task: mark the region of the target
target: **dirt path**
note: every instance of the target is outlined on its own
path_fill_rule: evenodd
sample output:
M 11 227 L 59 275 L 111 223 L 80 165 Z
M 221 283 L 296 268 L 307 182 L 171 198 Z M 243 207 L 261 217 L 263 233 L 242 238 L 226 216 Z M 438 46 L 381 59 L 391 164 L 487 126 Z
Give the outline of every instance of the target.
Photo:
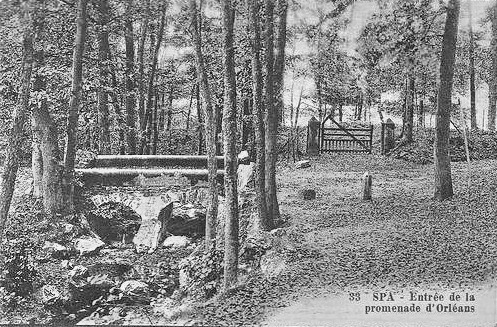
M 311 255 L 298 258 L 290 267 L 295 283 L 288 306 L 282 309 L 269 309 L 263 325 L 276 326 L 302 326 L 315 325 L 340 326 L 492 326 L 497 322 L 497 291 L 492 286 L 497 266 L 497 206 L 495 202 L 497 184 L 496 161 L 481 161 L 473 164 L 471 171 L 472 183 L 468 183 L 468 172 L 465 164 L 457 163 L 453 165 L 454 182 L 456 195 L 453 200 L 440 203 L 431 200 L 433 179 L 431 166 L 421 166 L 374 156 L 351 156 L 324 156 L 313 163 L 313 167 L 306 170 L 296 170 L 289 168 L 281 173 L 280 188 L 281 211 L 292 221 L 292 232 L 301 236 L 302 247 L 311 250 Z M 421 302 L 421 313 L 364 313 L 368 305 L 411 305 L 407 295 L 402 300 L 399 296 L 411 290 L 433 294 L 438 291 L 447 293 L 445 302 Z M 445 305 L 473 306 L 474 313 L 426 313 L 426 304 Z M 373 202 L 360 201 L 362 175 L 366 170 L 373 174 Z M 450 290 L 464 296 L 467 292 L 475 295 L 475 302 L 449 301 Z M 315 189 L 319 197 L 313 201 L 300 200 L 298 191 L 305 188 Z M 394 299 L 389 302 L 373 301 L 373 291 L 392 292 Z M 363 296 L 359 302 L 348 300 L 351 292 Z
M 419 165 L 373 155 L 325 155 L 312 159 L 312 168 L 295 170 L 292 165 L 279 170 L 279 199 L 283 216 L 290 222 L 286 232 L 296 247 L 285 252 L 287 268 L 283 274 L 273 278 L 255 277 L 227 297 L 203 307 L 203 323 L 220 325 L 277 325 L 300 326 L 316 325 L 339 326 L 388 325 L 387 318 L 393 317 L 392 325 L 399 326 L 406 325 L 429 326 L 452 325 L 451 321 L 437 321 L 432 319 L 453 318 L 449 313 L 437 318 L 431 315 L 381 314 L 364 316 L 365 306 L 372 298 L 371 291 L 407 292 L 414 289 L 431 293 L 438 290 L 475 293 L 475 314 L 462 314 L 457 321 L 461 325 L 471 326 L 484 325 L 494 317 L 495 298 L 490 287 L 497 274 L 497 161 L 479 161 L 472 164 L 469 183 L 467 167 L 462 163 L 453 163 L 453 177 L 456 196 L 452 200 L 441 203 L 431 200 L 433 179 L 432 165 Z M 366 170 L 373 175 L 373 202 L 361 202 L 361 177 Z M 316 190 L 317 198 L 311 201 L 302 200 L 298 191 L 308 188 Z M 348 300 L 350 292 L 360 293 L 362 297 L 358 304 Z M 396 298 L 391 304 L 399 304 L 402 299 Z

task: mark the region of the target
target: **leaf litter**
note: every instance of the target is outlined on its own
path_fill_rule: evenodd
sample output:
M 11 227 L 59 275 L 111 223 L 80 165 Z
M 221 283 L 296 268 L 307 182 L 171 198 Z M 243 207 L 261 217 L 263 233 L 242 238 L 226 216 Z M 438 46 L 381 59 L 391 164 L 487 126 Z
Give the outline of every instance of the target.
M 270 280 L 261 275 L 254 276 L 235 290 L 200 307 L 199 320 L 206 324 L 231 325 L 258 325 L 279 308 L 288 305 L 302 297 L 361 288 L 387 288 L 391 290 L 413 287 L 475 287 L 492 281 L 497 274 L 497 160 L 485 160 L 472 162 L 469 170 L 466 163 L 453 163 L 454 196 L 451 200 L 440 202 L 432 200 L 433 180 L 433 167 L 376 155 L 331 155 L 311 159 L 312 168 L 295 170 L 290 164 L 279 169 L 279 197 L 282 215 L 289 220 L 288 233 L 297 240 L 295 250 L 287 254 L 288 269 L 282 274 Z M 373 201 L 361 202 L 361 177 L 366 170 L 373 175 Z M 318 193 L 315 201 L 299 199 L 298 190 L 312 188 Z

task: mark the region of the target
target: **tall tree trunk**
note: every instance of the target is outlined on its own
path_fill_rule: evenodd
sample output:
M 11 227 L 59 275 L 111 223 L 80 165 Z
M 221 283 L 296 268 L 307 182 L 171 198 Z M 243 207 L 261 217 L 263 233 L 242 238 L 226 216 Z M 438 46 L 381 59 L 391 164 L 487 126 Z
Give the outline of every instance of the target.
M 422 97 L 419 102 L 418 115 L 418 125 L 420 128 L 424 127 L 424 100 Z
M 322 89 L 321 76 L 320 74 L 316 74 L 316 88 L 318 100 L 318 119 L 320 122 L 324 119 L 323 115 L 322 104 Z
M 134 41 L 133 24 L 132 14 L 133 6 L 133 0 L 127 0 L 126 4 L 125 27 L 125 45 L 126 49 L 125 70 L 126 95 L 125 102 L 126 112 L 127 138 L 128 154 L 136 154 L 136 105 L 135 92 L 136 85 L 134 75 L 135 69 L 134 65 L 135 55 Z
M 475 65 L 474 42 L 473 24 L 472 13 L 472 8 L 471 1 L 468 1 L 469 27 L 470 46 L 469 47 L 470 55 L 469 61 L 470 77 L 470 110 L 471 130 L 477 130 L 476 104 L 476 100 L 475 71 Z
M 150 0 L 145 0 L 145 9 L 141 26 L 141 33 L 139 42 L 138 53 L 138 91 L 139 95 L 138 104 L 138 111 L 139 125 L 140 127 L 144 125 L 145 100 L 145 84 L 144 61 L 145 43 L 148 31 L 149 20 L 150 12 Z M 142 131 L 140 128 L 140 139 L 142 136 Z
M 223 146 L 221 138 L 222 130 L 223 109 L 223 107 L 222 103 L 218 102 L 217 102 L 215 106 L 216 115 L 217 119 L 216 134 L 215 133 L 216 141 L 216 155 L 219 156 L 223 155 L 222 150 L 222 146 Z
M 278 24 L 276 42 L 276 49 L 274 69 L 275 70 L 274 79 L 275 104 L 278 116 L 278 124 L 281 125 L 284 121 L 284 100 L 283 102 L 284 85 L 285 52 L 287 37 L 286 38 L 287 27 L 287 21 L 288 5 L 287 0 L 277 0 L 276 8 L 278 19 Z
M 168 102 L 167 121 L 167 130 L 170 131 L 171 129 L 172 122 L 173 104 L 173 93 L 174 89 L 173 85 L 171 85 L 169 95 Z
M 110 57 L 109 36 L 108 28 L 107 24 L 109 20 L 109 7 L 108 0 L 98 0 L 98 48 L 99 82 L 99 88 L 97 89 L 98 101 L 99 128 L 100 132 L 99 143 L 99 153 L 104 154 L 111 154 L 110 128 L 108 97 L 108 93 L 107 89 L 109 85 L 108 81 L 109 77 L 109 61 Z
M 234 41 L 233 28 L 235 16 L 235 10 L 230 0 L 223 0 L 222 4 L 223 10 L 223 37 L 224 41 L 223 50 L 224 82 L 223 139 L 224 146 L 225 178 L 224 182 L 225 190 L 225 240 L 224 263 L 224 289 L 227 290 L 236 285 L 237 281 L 238 263 L 239 241 L 238 195 L 237 186 L 237 156 L 236 149 L 237 135 L 236 112 L 237 108 L 236 103 L 236 79 L 234 53 Z
M 487 123 L 489 131 L 495 131 L 496 109 L 497 87 L 497 3 L 492 8 L 491 18 L 492 26 L 491 52 L 491 67 L 489 89 L 489 103 Z
M 58 133 L 54 122 L 50 115 L 45 99 L 33 111 L 33 119 L 39 131 L 41 148 L 43 172 L 42 184 L 43 204 L 45 213 L 52 217 L 61 212 L 64 206 L 63 192 L 62 187 L 63 166 L 61 164 L 61 156 L 58 144 Z
M 152 150 L 152 154 L 156 155 L 157 154 L 158 134 L 159 130 L 158 129 L 158 116 L 159 98 L 159 94 L 157 89 L 156 88 L 155 93 L 154 109 L 153 116 L 153 124 L 152 122 L 153 128 L 153 135 Z
M 43 199 L 43 165 L 42 142 L 43 137 L 40 123 L 33 114 L 37 108 L 38 104 L 45 106 L 47 105 L 46 99 L 43 98 L 41 104 L 38 100 L 36 105 L 33 105 L 31 119 L 32 143 L 32 166 L 33 188 L 32 196 L 37 199 Z M 43 45 L 39 46 L 37 42 L 43 42 L 43 34 L 42 30 L 44 26 L 44 19 L 43 15 L 45 8 L 41 10 L 38 7 L 38 15 L 35 16 L 34 25 L 34 29 L 36 37 L 34 43 L 38 45 L 38 49 L 34 50 L 34 73 L 33 92 L 42 92 L 46 91 L 46 80 L 41 72 L 42 66 L 43 68 L 44 54 Z
M 147 80 L 146 97 L 146 101 L 144 105 L 144 109 L 143 118 L 140 122 L 140 133 L 141 139 L 139 149 L 139 154 L 149 154 L 150 149 L 149 144 L 149 137 L 150 127 L 152 123 L 153 115 L 153 110 L 149 110 L 153 102 L 153 95 L 148 102 L 148 97 L 149 89 Z M 154 23 L 150 23 L 150 47 L 149 61 L 148 63 L 150 67 L 153 61 L 155 45 L 156 35 L 153 33 L 157 32 L 155 30 L 156 27 Z M 148 72 L 150 75 L 150 68 Z
M 204 112 L 206 120 L 205 129 L 208 165 L 209 201 L 206 216 L 206 236 L 205 240 L 207 250 L 213 245 L 216 237 L 216 226 L 218 203 L 217 170 L 216 149 L 216 130 L 217 120 L 216 113 L 212 104 L 212 99 L 211 90 L 208 78 L 207 69 L 204 59 L 200 34 L 200 28 L 198 16 L 200 15 L 196 5 L 196 0 L 190 0 L 190 12 L 192 19 L 191 25 L 195 50 L 199 88 L 202 92 L 202 96 L 204 104 Z M 198 112 L 200 118 L 201 114 Z M 201 143 L 201 139 L 198 141 Z
M 292 145 L 292 157 L 295 162 L 296 156 L 297 153 L 298 155 L 299 139 L 299 129 L 298 122 L 300 110 L 302 95 L 303 91 L 303 87 L 302 87 L 300 92 L 299 99 L 297 106 L 295 109 L 295 121 L 292 136 L 293 134 Z
M 144 119 L 144 123 L 141 127 L 142 132 L 146 130 L 146 137 L 143 139 L 142 146 L 143 151 L 149 152 L 148 143 L 149 145 L 153 127 L 152 117 L 153 119 L 153 100 L 152 102 L 155 77 L 157 68 L 158 56 L 162 41 L 164 32 L 165 22 L 166 8 L 166 4 L 162 9 L 162 14 L 157 37 L 157 41 L 154 48 L 153 57 L 150 66 L 149 81 L 148 79 L 147 100 L 146 111 L 145 116 L 149 118 Z M 145 151 L 145 147 L 147 150 Z
M 194 83 L 193 82 L 190 97 L 190 98 L 187 115 L 186 120 L 186 128 L 187 132 L 189 131 L 190 127 L 190 120 L 192 108 L 193 100 L 195 94 L 196 84 Z
M 414 96 L 415 98 L 415 91 L 414 64 L 412 60 L 409 60 L 408 64 L 409 66 L 409 70 L 407 84 L 406 104 L 405 117 L 404 131 L 403 135 L 402 142 L 407 143 L 411 143 L 413 140 L 414 111 L 415 101 Z
M 253 89 L 252 93 L 253 99 L 253 107 L 254 119 L 253 123 L 255 134 L 255 148 L 256 152 L 255 175 L 255 187 L 256 198 L 255 198 L 260 227 L 264 230 L 268 230 L 272 228 L 272 223 L 267 211 L 265 184 L 265 132 L 264 119 L 263 96 L 263 79 L 261 61 L 260 59 L 261 49 L 260 24 L 259 15 L 260 8 L 258 0 L 249 0 L 249 10 L 252 41 L 252 81 Z
M 247 150 L 249 146 L 250 134 L 250 129 L 247 123 L 246 118 L 247 117 L 252 117 L 251 114 L 251 104 L 250 93 L 247 92 L 248 95 L 245 96 L 242 102 L 243 103 L 241 111 L 241 142 L 242 148 L 243 150 Z M 242 94 L 244 93 L 243 91 Z
M 493 88 L 492 85 L 494 83 L 490 82 L 488 84 L 489 89 L 488 94 L 488 100 L 487 119 L 487 129 L 490 129 L 489 124 L 490 114 L 491 108 L 495 108 L 496 104 L 496 93 Z M 483 129 L 484 123 L 484 118 L 483 116 L 482 127 Z
M 339 121 L 342 122 L 343 118 L 343 102 L 340 102 L 338 107 L 339 115 Z
M 77 127 L 81 102 L 82 80 L 82 69 L 84 46 L 86 37 L 87 21 L 87 0 L 79 0 L 78 5 L 78 12 L 76 32 L 73 55 L 72 82 L 71 93 L 71 97 L 69 105 L 67 122 L 65 146 L 64 161 L 64 182 L 66 189 L 65 194 L 67 195 L 66 202 L 66 207 L 70 211 L 74 211 L 74 169 L 76 152 L 77 136 Z
M 166 114 L 165 98 L 165 94 L 163 91 L 161 94 L 161 102 L 160 107 L 159 105 L 160 111 L 158 121 L 158 130 L 160 131 L 164 131 L 165 129 L 165 119 Z
M 32 145 L 32 159 L 31 164 L 33 181 L 32 188 L 32 197 L 36 199 L 41 199 L 43 196 L 43 189 L 42 185 L 43 181 L 43 161 L 41 149 L 41 138 L 40 129 L 37 124 L 32 117 L 31 124 L 31 128 L 33 136 Z
M 45 13 L 46 10 L 44 1 L 38 1 L 39 7 L 37 8 L 34 23 L 36 38 L 35 42 L 38 46 L 34 54 L 35 69 L 33 91 L 39 93 L 38 101 L 32 107 L 32 127 L 33 139 L 36 140 L 33 153 L 33 178 L 37 185 L 36 185 L 38 196 L 43 198 L 43 204 L 45 213 L 52 217 L 62 212 L 64 205 L 62 187 L 62 179 L 63 167 L 61 164 L 61 155 L 58 142 L 58 133 L 54 122 L 49 112 L 47 100 L 45 96 L 46 88 L 46 78 L 43 73 L 44 63 L 45 58 L 43 37 L 44 39 Z
M 15 182 L 23 147 L 24 140 L 23 138 L 24 126 L 29 109 L 30 83 L 33 64 L 33 32 L 31 18 L 32 13 L 29 5 L 27 2 L 23 8 L 21 20 L 24 24 L 23 39 L 23 56 L 21 65 L 20 88 L 16 106 L 13 113 L 13 120 L 9 131 L 4 164 L 0 182 L 0 235 L 3 235 L 4 228 L 6 223 L 15 185 Z
M 357 119 L 360 120 L 362 119 L 363 107 L 363 102 L 364 102 L 363 98 L 363 94 L 361 93 L 360 92 L 357 106 Z
M 405 83 L 404 94 L 403 101 L 402 120 L 402 127 L 401 132 L 399 137 L 401 140 L 404 136 L 405 132 L 406 121 L 407 101 L 407 83 Z
M 204 152 L 204 131 L 206 127 L 204 124 L 203 114 L 201 106 L 200 91 L 200 85 L 201 84 L 197 83 L 196 88 L 196 106 L 197 110 L 198 132 L 198 141 L 197 154 L 201 156 Z
M 452 91 L 456 46 L 460 4 L 460 0 L 450 0 L 447 9 L 447 15 L 443 39 L 440 68 L 440 81 L 438 93 L 438 103 L 436 117 L 436 126 L 434 156 L 435 168 L 435 188 L 434 197 L 439 200 L 444 200 L 453 196 L 453 192 L 449 151 L 450 118 Z
M 125 123 L 126 125 L 125 119 L 123 113 L 121 109 L 121 102 L 118 95 L 118 86 L 116 74 L 114 69 L 110 68 L 111 79 L 112 91 L 110 94 L 111 99 L 114 110 L 114 112 L 117 117 L 117 128 L 119 137 L 118 146 L 118 150 L 119 154 L 124 155 L 126 151 L 125 150 Z M 110 53 L 109 56 L 110 59 Z
M 278 122 L 278 108 L 275 107 L 275 99 L 273 90 L 274 84 L 273 78 L 274 74 L 274 62 L 273 9 L 274 4 L 272 0 L 265 0 L 265 52 L 266 50 L 265 61 L 266 72 L 265 81 L 265 124 L 266 130 L 265 134 L 266 140 L 266 165 L 265 169 L 266 197 L 268 216 L 272 219 L 269 223 L 273 228 L 274 221 L 279 219 L 280 216 L 277 198 L 276 179 L 276 169 L 277 151 L 276 146 Z

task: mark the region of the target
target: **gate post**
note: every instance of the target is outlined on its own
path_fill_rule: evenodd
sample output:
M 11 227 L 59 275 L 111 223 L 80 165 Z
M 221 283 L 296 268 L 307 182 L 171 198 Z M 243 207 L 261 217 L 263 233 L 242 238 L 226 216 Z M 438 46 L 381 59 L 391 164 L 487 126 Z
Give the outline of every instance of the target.
M 381 138 L 381 154 L 384 155 L 388 154 L 389 151 L 395 147 L 395 125 L 393 121 L 389 118 L 385 123 L 382 123 Z
M 314 116 L 309 120 L 308 124 L 307 143 L 307 154 L 310 155 L 315 155 L 319 154 L 320 150 L 319 143 L 319 132 L 321 125 L 321 124 Z

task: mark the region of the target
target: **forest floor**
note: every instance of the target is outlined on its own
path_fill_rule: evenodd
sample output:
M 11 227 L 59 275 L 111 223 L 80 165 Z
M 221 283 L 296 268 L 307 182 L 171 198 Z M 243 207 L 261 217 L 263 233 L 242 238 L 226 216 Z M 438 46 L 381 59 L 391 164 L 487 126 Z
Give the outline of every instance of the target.
M 422 165 L 375 155 L 325 155 L 311 159 L 312 168 L 295 169 L 291 165 L 281 169 L 279 175 L 279 197 L 282 213 L 289 222 L 288 233 L 295 246 L 286 254 L 287 269 L 275 278 L 256 277 L 228 296 L 203 306 L 201 319 L 203 323 L 229 325 L 268 325 L 385 326 L 390 324 L 396 326 L 412 325 L 421 326 L 449 325 L 468 326 L 494 326 L 497 315 L 497 293 L 494 286 L 497 269 L 497 160 L 473 161 L 469 169 L 466 163 L 452 163 L 455 198 L 442 202 L 433 201 L 433 165 Z M 392 292 L 395 305 L 406 304 L 405 300 L 410 290 L 432 294 L 437 291 L 449 297 L 448 292 L 476 294 L 474 302 L 457 302 L 458 306 L 474 305 L 476 313 L 411 314 L 365 314 L 365 306 L 372 303 L 372 291 Z M 367 171 L 373 175 L 373 201 L 361 201 L 361 176 Z M 299 194 L 302 189 L 315 189 L 317 196 L 316 200 L 303 200 Z M 363 296 L 359 302 L 350 302 L 350 292 Z M 428 302 L 421 302 L 423 312 Z
M 395 299 L 394 304 L 402 304 L 401 296 L 411 290 L 430 294 L 454 292 L 476 294 L 476 314 L 445 314 L 437 316 L 449 319 L 438 321 L 435 325 L 491 326 L 495 320 L 497 308 L 494 284 L 497 271 L 497 160 L 473 161 L 468 169 L 467 163 L 453 163 L 452 167 L 455 195 L 453 199 L 442 202 L 432 201 L 433 185 L 433 167 L 376 155 L 351 155 L 339 154 L 311 158 L 311 168 L 295 169 L 292 164 L 282 164 L 279 168 L 279 198 L 282 215 L 287 222 L 284 227 L 289 242 L 287 250 L 282 254 L 285 260 L 285 269 L 275 276 L 254 275 L 235 290 L 198 305 L 194 311 L 194 320 L 203 325 L 285 325 L 370 326 L 405 325 L 411 320 L 414 325 L 431 326 L 435 315 L 394 315 L 390 314 L 364 315 L 365 306 L 371 304 L 373 291 L 392 292 Z M 373 201 L 361 201 L 361 179 L 365 171 L 373 175 Z M 20 183 L 16 190 L 18 197 L 28 188 L 28 170 L 23 170 Z M 313 200 L 304 200 L 300 192 L 305 189 L 314 189 L 318 196 Z M 360 293 L 361 301 L 349 301 L 350 293 Z M 470 305 L 462 300 L 460 306 Z

